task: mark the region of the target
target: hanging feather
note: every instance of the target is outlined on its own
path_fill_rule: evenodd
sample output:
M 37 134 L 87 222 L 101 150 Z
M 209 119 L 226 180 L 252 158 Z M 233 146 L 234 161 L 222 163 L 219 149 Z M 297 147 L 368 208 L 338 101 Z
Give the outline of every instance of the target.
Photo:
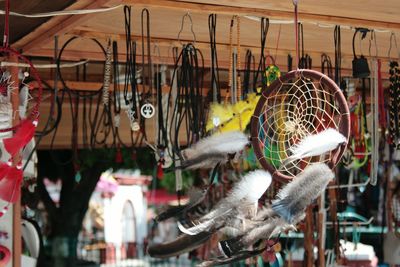
M 289 149 L 292 155 L 285 160 L 282 165 L 283 166 L 296 160 L 301 159 L 306 157 L 319 156 L 335 149 L 340 145 L 347 143 L 347 139 L 339 132 L 336 129 L 330 128 L 325 129 L 325 130 L 313 135 L 310 135 L 301 140 L 298 144 L 294 145 Z
M 191 147 L 184 150 L 182 152 L 185 159 L 192 159 L 205 154 L 223 154 L 234 153 L 243 149 L 249 142 L 249 141 L 246 135 L 239 131 L 233 131 L 220 134 L 216 134 L 203 139 L 202 139 Z
M 182 214 L 184 214 L 191 209 L 199 204 L 204 200 L 206 195 L 208 191 L 207 189 L 201 190 L 196 189 L 192 189 L 189 193 L 189 202 L 188 204 L 170 208 L 167 210 L 159 214 L 155 219 L 158 222 L 165 220 L 172 217 L 176 217 Z
M 193 236 L 189 235 L 183 234 L 178 237 L 173 241 L 160 244 L 154 244 L 149 246 L 147 252 L 152 257 L 161 258 L 165 258 L 174 257 L 179 255 L 193 250 L 199 247 L 204 243 L 210 239 L 213 233 L 207 232 L 203 232 Z
M 192 159 L 183 160 L 180 165 L 175 167 L 175 169 L 186 169 L 190 170 L 199 169 L 208 169 L 212 168 L 217 164 L 223 164 L 229 161 L 229 155 L 227 154 L 210 153 L 208 154 L 204 154 Z
M 203 139 L 198 142 L 189 148 L 182 151 L 183 160 L 180 168 L 192 168 L 190 169 L 199 168 L 213 166 L 217 163 L 226 161 L 228 154 L 232 154 L 243 150 L 249 141 L 246 135 L 239 131 L 233 131 L 220 134 L 213 135 Z
M 216 222 L 223 222 L 229 225 L 229 221 L 243 215 L 242 211 L 247 209 L 242 207 L 248 207 L 257 203 L 259 199 L 268 188 L 270 186 L 272 179 L 270 173 L 262 170 L 258 170 L 251 172 L 245 176 L 237 183 L 235 185 L 227 197 L 220 201 L 211 212 L 199 219 L 196 225 L 186 229 L 182 224 L 178 223 L 179 229 L 183 232 L 190 235 L 195 235 L 204 231 L 215 232 L 215 226 L 220 224 Z
M 4 146 L 7 152 L 13 157 L 33 138 L 35 132 L 35 128 L 37 125 L 37 121 L 32 121 L 28 119 L 22 121 L 19 128 L 18 128 L 16 132 L 12 137 L 3 139 Z
M 272 209 L 289 223 L 293 223 L 295 217 L 297 217 L 323 192 L 328 184 L 335 176 L 332 170 L 324 163 L 314 163 L 306 167 L 303 172 L 298 175 L 277 194 L 277 199 L 272 202 Z

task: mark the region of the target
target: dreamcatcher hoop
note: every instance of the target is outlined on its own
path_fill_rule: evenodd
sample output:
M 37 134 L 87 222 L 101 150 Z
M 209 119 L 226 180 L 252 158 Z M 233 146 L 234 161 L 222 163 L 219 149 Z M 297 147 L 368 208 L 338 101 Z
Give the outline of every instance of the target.
M 336 128 L 348 141 L 350 132 L 350 114 L 346 99 L 338 86 L 327 76 L 317 71 L 306 69 L 298 69 L 290 72 L 276 80 L 262 94 L 251 120 L 251 139 L 255 154 L 262 167 L 270 172 L 274 178 L 282 182 L 288 182 L 312 162 L 321 161 L 325 162 L 332 168 L 338 163 L 346 149 L 346 144 L 342 145 L 330 153 L 319 157 L 307 158 L 291 163 L 286 166 L 281 166 L 282 162 L 290 156 L 289 148 L 308 135 L 317 133 L 329 128 Z
M 32 121 L 38 120 L 39 114 L 39 108 L 41 101 L 43 88 L 41 80 L 37 70 L 31 62 L 24 56 L 19 53 L 15 50 L 9 47 L 0 47 L 0 53 L 3 58 L 8 58 L 11 56 L 15 56 L 18 58 L 18 62 L 21 62 L 29 65 L 29 76 L 31 76 L 36 83 L 37 96 L 35 96 L 36 102 L 31 109 L 30 114 L 25 117 Z M 0 129 L 0 133 L 8 132 L 13 131 L 20 127 L 21 123 L 18 124 L 11 127 Z M 28 86 L 29 91 L 33 90 L 32 86 Z M 2 70 L 3 73 L 6 72 Z

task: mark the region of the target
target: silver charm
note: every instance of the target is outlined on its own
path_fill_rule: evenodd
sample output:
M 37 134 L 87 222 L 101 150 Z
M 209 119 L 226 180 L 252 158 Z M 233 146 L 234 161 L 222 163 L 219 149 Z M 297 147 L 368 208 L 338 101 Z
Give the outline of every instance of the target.
M 155 114 L 155 109 L 153 105 L 149 103 L 144 104 L 141 108 L 141 114 L 144 118 L 148 119 L 153 117 Z

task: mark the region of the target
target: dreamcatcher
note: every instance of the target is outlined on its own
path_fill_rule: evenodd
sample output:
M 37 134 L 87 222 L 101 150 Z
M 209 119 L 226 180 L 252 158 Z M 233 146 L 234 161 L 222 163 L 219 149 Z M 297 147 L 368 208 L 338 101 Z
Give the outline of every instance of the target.
M 11 157 L 7 163 L 0 162 L 0 198 L 10 203 L 13 203 L 19 200 L 21 183 L 23 178 L 23 173 L 21 159 L 19 153 L 24 146 L 33 138 L 38 121 L 40 104 L 42 91 L 42 84 L 37 71 L 31 62 L 25 57 L 9 47 L 9 12 L 10 6 L 8 0 L 4 2 L 6 12 L 5 16 L 3 45 L 0 49 L 0 53 L 2 62 L 0 69 L 0 131 L 3 145 L 5 150 Z M 18 73 L 7 67 L 14 64 L 27 66 L 27 71 Z M 8 209 L 9 204 L 0 211 L 0 216 L 4 214 Z M 35 83 L 27 84 L 27 78 L 35 80 Z M 17 97 L 21 103 L 17 107 L 15 100 Z M 22 87 L 20 95 L 18 83 L 21 83 Z M 6 64 L 12 59 L 12 64 Z
M 282 181 L 290 180 L 299 173 L 308 165 L 313 162 L 327 162 L 332 168 L 339 161 L 346 147 L 342 145 L 337 149 L 324 155 L 305 158 L 289 162 L 285 165 L 281 164 L 291 156 L 290 148 L 306 137 L 330 128 L 336 129 L 348 139 L 350 131 L 350 123 L 349 110 L 345 99 L 340 89 L 328 76 L 316 71 L 305 69 L 297 69 L 288 73 L 273 82 L 267 90 L 263 92 L 253 115 L 251 128 L 252 142 L 256 155 L 263 168 L 273 173 L 274 177 Z M 295 2 L 296 38 L 298 43 L 297 10 L 297 2 Z M 296 44 L 297 58 L 299 57 L 299 48 Z

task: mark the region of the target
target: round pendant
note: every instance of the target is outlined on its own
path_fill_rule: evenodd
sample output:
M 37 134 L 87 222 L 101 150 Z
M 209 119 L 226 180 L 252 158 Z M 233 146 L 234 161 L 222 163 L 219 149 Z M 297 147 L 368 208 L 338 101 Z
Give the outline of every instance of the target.
M 144 104 L 141 108 L 141 114 L 143 117 L 148 119 L 153 117 L 155 113 L 155 109 L 153 105 L 149 103 Z
M 135 122 L 131 123 L 131 127 L 132 131 L 136 132 L 140 130 L 140 126 L 138 122 L 134 121 Z

